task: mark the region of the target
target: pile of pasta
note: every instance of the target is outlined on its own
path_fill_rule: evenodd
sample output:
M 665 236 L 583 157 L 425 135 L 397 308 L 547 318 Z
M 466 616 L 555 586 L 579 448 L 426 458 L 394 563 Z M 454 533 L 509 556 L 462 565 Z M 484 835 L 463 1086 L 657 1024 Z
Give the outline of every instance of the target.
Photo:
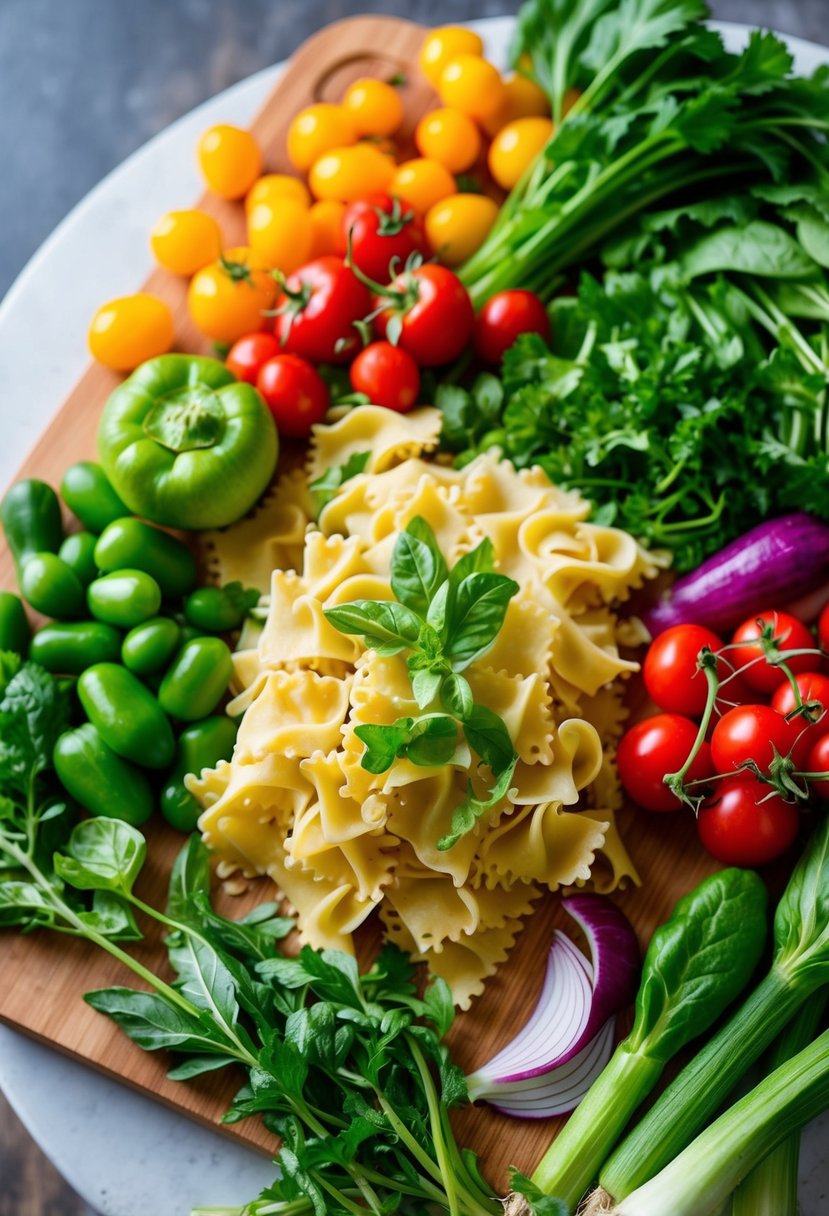
M 428 407 L 404 416 L 366 405 L 315 431 L 308 468 L 287 475 L 258 515 L 210 539 L 217 576 L 266 588 L 268 612 L 258 639 L 247 636 L 235 659 L 235 698 L 228 710 L 243 714 L 233 758 L 187 782 L 204 807 L 199 827 L 227 873 L 268 874 L 296 908 L 302 938 L 314 946 L 353 950 L 353 933 L 377 908 L 388 936 L 447 980 L 463 1008 L 507 954 L 526 914 L 543 890 L 589 882 L 603 891 L 637 878 L 614 823 L 619 796 L 612 756 L 624 717 L 621 679 L 637 667 L 618 653 L 626 633 L 612 608 L 655 573 L 660 562 L 623 531 L 586 522 L 590 505 L 576 493 L 560 491 L 539 469 L 517 471 L 494 451 L 457 470 L 428 455 L 437 447 L 441 414 Z M 492 647 L 465 672 L 476 700 L 504 718 L 519 758 L 510 792 L 448 851 L 437 849 L 476 764 L 473 755 L 457 755 L 453 764 L 427 769 L 400 758 L 382 775 L 365 771 L 356 726 L 418 715 L 403 655 L 384 658 L 327 622 L 324 609 L 358 599 L 392 599 L 388 569 L 396 536 L 417 515 L 428 521 L 450 566 L 487 536 L 493 543 L 497 568 L 520 585 Z M 364 471 L 346 481 L 314 521 L 308 481 L 362 453 L 369 453 Z

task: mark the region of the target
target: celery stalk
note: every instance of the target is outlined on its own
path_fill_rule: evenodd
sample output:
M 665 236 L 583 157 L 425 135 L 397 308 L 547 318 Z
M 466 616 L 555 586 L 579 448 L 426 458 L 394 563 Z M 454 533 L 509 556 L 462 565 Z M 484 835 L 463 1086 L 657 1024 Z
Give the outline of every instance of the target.
M 787 1138 L 754 1169 L 736 1189 L 732 1202 L 731 1216 L 797 1216 L 798 1208 L 797 1195 L 800 1134 L 796 1133 Z M 770 1068 L 775 1069 L 812 1041 L 818 1028 L 829 994 L 825 988 L 811 996 L 776 1042 L 770 1054 Z
M 704 1131 L 666 1167 L 613 1208 L 612 1216 L 712 1216 L 743 1178 L 786 1138 L 829 1106 L 829 1031 L 825 1031 L 814 1042 L 780 1066 Z

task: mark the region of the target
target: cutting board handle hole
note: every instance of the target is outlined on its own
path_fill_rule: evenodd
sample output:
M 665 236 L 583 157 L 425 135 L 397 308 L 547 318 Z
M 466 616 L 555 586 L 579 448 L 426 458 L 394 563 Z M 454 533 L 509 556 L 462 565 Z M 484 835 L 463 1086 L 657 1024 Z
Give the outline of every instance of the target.
M 372 77 L 387 81 L 399 74 L 409 76 L 412 68 L 403 60 L 390 56 L 385 56 L 382 52 L 367 49 L 347 56 L 328 66 L 324 73 L 314 84 L 314 101 L 339 103 L 349 85 L 363 77 Z

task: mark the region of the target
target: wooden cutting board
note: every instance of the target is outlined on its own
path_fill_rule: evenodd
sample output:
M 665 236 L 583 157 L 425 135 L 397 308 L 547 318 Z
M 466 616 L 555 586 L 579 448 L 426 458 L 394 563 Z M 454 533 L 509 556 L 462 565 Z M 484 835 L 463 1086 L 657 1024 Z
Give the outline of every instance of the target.
M 239 1084 L 240 1077 L 211 1075 L 183 1084 L 166 1080 L 170 1057 L 146 1054 L 132 1044 L 108 1019 L 96 1013 L 80 999 L 90 989 L 135 982 L 120 964 L 83 943 L 45 932 L 23 937 L 11 931 L 0 933 L 0 1018 L 201 1121 L 215 1126 Z M 293 114 L 313 101 L 339 101 L 349 82 L 365 74 L 386 78 L 403 72 L 406 116 L 401 142 L 408 143 L 417 118 L 436 103 L 432 90 L 413 66 L 425 30 L 398 18 L 366 15 L 331 25 L 307 42 L 297 53 L 251 127 L 264 151 L 267 171 L 292 171 L 285 152 L 285 133 Z M 467 1070 L 483 1062 L 511 1036 L 531 1009 L 540 984 L 553 926 L 567 927 L 568 919 L 551 896 L 532 915 L 512 954 L 468 1014 L 460 1015 L 451 1035 L 457 1061 Z M 643 883 L 615 897 L 631 918 L 644 944 L 680 896 L 716 867 L 698 845 L 691 818 L 626 812 L 620 824 Z M 95 433 L 101 408 L 120 378 L 97 364 L 87 370 L 19 471 L 19 476 L 36 476 L 57 486 L 67 464 L 95 456 Z M 460 1141 L 476 1150 L 493 1185 L 501 1189 L 508 1163 L 529 1171 L 555 1131 L 554 1121 L 515 1121 L 481 1108 L 462 1112 L 456 1120 Z M 137 891 L 150 904 L 163 907 L 168 872 L 183 839 L 159 820 L 149 824 L 149 861 Z M 176 350 L 209 353 L 209 345 L 190 324 L 186 309 L 186 282 L 156 269 L 144 287 L 170 304 L 176 323 Z M 206 195 L 197 204 L 219 220 L 228 246 L 244 243 L 244 207 Z M 219 905 L 228 915 L 240 915 L 271 892 L 265 883 L 256 883 L 240 898 L 219 892 Z M 273 1153 L 275 1139 L 255 1120 L 226 1129 L 227 1133 Z M 157 969 L 165 951 L 156 934 L 133 948 L 138 958 Z M 10 554 L 0 541 L 0 587 L 17 590 Z M 368 934 L 360 948 L 368 957 L 376 940 Z

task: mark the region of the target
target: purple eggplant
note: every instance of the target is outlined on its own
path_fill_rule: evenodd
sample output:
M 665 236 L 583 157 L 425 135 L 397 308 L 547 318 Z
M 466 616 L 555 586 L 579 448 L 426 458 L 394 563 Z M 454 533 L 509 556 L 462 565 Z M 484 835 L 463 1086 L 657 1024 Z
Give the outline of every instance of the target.
M 677 580 L 659 603 L 641 615 L 652 637 L 677 624 L 696 623 L 720 632 L 732 629 L 753 613 L 781 606 L 809 593 L 829 578 L 829 524 L 805 513 L 797 512 L 762 523 L 715 554 L 692 572 Z

